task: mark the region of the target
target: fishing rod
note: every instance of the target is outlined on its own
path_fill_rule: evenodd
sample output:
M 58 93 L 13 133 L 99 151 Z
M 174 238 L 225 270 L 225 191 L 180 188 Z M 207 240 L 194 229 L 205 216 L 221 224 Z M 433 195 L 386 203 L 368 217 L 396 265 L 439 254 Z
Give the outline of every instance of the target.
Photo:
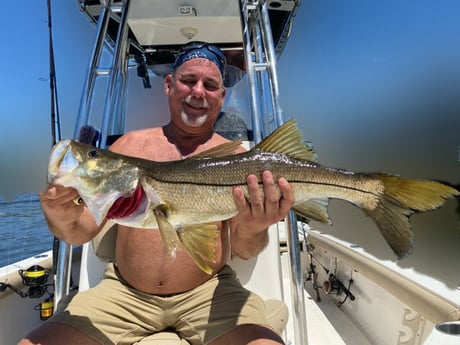
M 54 48 L 52 30 L 52 25 L 51 4 L 50 0 L 47 0 L 47 6 L 48 16 L 47 20 L 48 26 L 49 52 L 49 75 L 50 97 L 51 123 L 52 145 L 56 144 L 61 138 L 60 118 L 57 86 L 54 53 Z
M 47 19 L 48 27 L 49 63 L 49 75 L 50 97 L 51 132 L 52 140 L 52 146 L 54 146 L 61 138 L 60 118 L 57 86 L 54 53 L 54 49 L 52 29 L 51 0 L 47 0 L 47 11 L 48 15 Z M 53 273 L 56 273 L 57 269 L 57 261 L 59 253 L 60 241 L 57 237 L 54 237 L 52 249 L 53 251 Z

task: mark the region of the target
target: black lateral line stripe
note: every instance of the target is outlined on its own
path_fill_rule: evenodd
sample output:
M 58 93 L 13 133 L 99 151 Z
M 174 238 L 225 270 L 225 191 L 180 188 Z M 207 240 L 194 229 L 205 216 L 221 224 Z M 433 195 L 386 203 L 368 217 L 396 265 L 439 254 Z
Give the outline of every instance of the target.
M 177 184 L 198 185 L 205 186 L 228 187 L 233 187 L 245 185 L 245 183 L 213 183 L 204 181 L 200 182 L 188 181 L 168 181 L 156 178 L 154 179 L 158 181 L 165 183 L 173 184 Z M 351 187 L 345 187 L 341 185 L 337 184 L 322 182 L 308 182 L 296 180 L 289 180 L 288 182 L 291 184 L 305 184 L 320 185 L 339 188 L 347 189 L 353 191 L 359 192 L 372 195 L 380 198 L 380 195 L 371 191 L 367 191 L 362 189 Z M 262 181 L 257 183 L 260 185 L 263 185 Z

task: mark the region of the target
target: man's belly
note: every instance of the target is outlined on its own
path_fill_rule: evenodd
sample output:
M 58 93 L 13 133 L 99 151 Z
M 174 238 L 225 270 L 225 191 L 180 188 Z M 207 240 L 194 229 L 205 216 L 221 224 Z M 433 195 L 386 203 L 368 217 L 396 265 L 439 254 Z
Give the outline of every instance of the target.
M 208 275 L 199 268 L 186 250 L 182 247 L 177 250 L 175 257 L 171 257 L 166 253 L 158 230 L 135 229 L 119 226 L 116 251 L 117 266 L 121 275 L 129 285 L 141 291 L 151 294 L 167 295 L 187 291 L 203 283 L 220 270 L 227 261 L 229 251 L 228 240 L 226 232 L 216 240 L 215 262 L 208 263 L 213 270 L 213 275 Z

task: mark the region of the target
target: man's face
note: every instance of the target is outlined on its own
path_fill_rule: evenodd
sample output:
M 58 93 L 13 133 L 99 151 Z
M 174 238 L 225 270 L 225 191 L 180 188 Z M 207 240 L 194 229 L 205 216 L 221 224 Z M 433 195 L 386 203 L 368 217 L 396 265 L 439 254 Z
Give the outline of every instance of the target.
M 215 64 L 207 59 L 197 58 L 188 61 L 179 66 L 172 76 L 167 76 L 165 83 L 165 91 L 168 98 L 172 121 L 179 122 L 189 127 L 201 127 L 206 124 L 212 126 L 214 123 L 223 105 L 225 93 L 222 77 L 219 70 Z

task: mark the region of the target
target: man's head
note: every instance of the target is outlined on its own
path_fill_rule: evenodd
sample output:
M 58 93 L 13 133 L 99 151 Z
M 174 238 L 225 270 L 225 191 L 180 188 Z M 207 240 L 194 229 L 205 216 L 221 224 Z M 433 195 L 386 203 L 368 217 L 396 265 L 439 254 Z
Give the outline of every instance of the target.
M 225 94 L 225 88 L 223 82 L 223 76 L 225 72 L 226 62 L 225 56 L 220 49 L 213 45 L 201 42 L 193 42 L 184 46 L 179 52 L 173 67 L 172 74 L 167 76 L 165 82 L 165 90 L 168 97 L 171 116 L 171 120 L 177 125 L 185 126 L 190 130 L 193 128 L 204 130 L 212 127 L 223 105 Z

